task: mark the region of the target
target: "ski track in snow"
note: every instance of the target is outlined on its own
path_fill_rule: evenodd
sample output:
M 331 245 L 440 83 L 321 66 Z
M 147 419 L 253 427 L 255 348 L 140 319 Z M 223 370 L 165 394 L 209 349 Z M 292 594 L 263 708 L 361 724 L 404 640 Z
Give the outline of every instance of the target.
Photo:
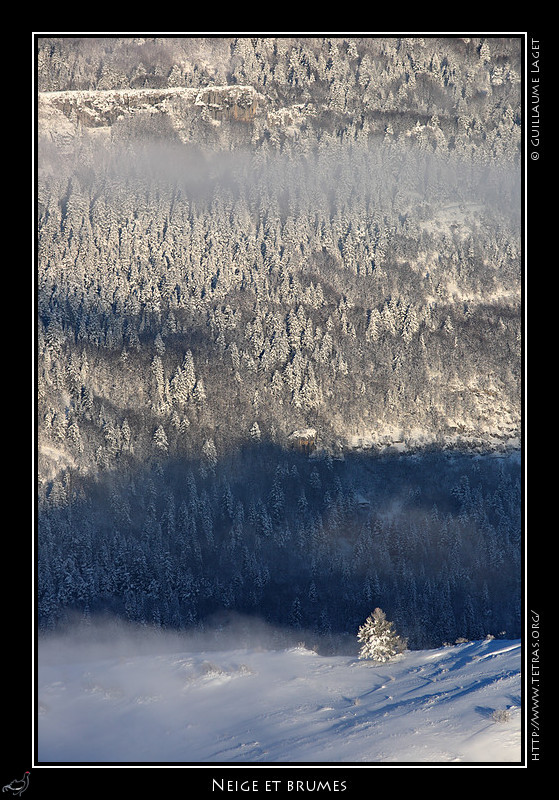
M 384 665 L 345 656 L 322 657 L 302 646 L 282 651 L 233 650 L 107 657 L 85 660 L 66 646 L 63 657 L 56 659 L 46 643 L 39 647 L 38 700 L 39 763 L 299 763 L 447 762 L 488 763 L 518 762 L 521 758 L 521 651 L 519 642 L 490 641 L 467 643 L 432 651 L 411 651 Z M 508 711 L 508 722 L 495 722 L 494 711 Z

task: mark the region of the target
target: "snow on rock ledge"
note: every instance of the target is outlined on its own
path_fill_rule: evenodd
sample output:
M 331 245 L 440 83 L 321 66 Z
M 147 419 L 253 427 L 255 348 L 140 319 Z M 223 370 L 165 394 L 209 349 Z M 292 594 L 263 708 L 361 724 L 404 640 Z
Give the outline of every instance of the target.
M 227 117 L 250 122 L 266 99 L 251 86 L 225 85 L 200 88 L 177 87 L 161 89 L 84 90 L 38 93 L 38 118 L 40 127 L 52 123 L 59 125 L 69 121 L 75 125 L 90 128 L 109 127 L 124 117 L 143 112 L 156 113 L 172 113 L 174 104 L 192 106 L 206 112 L 213 118 L 223 118 Z

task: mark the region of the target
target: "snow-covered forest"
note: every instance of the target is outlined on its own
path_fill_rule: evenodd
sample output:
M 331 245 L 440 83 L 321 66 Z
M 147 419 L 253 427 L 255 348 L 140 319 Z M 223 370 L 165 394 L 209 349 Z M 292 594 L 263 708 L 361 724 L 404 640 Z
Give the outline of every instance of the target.
M 38 622 L 43 631 L 67 622 L 107 615 L 141 625 L 195 631 L 219 627 L 234 612 L 312 637 L 323 653 L 356 653 L 356 631 L 375 607 L 382 608 L 412 649 L 439 647 L 458 638 L 520 637 L 521 625 L 521 47 L 520 38 L 241 37 L 40 37 L 37 41 L 37 312 Z M 312 433 L 302 445 L 298 430 Z

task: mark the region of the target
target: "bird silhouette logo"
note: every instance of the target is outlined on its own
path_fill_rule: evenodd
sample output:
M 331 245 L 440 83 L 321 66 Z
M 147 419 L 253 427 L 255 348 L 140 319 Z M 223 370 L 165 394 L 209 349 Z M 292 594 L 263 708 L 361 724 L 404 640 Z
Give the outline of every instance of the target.
M 5 792 L 7 791 L 12 793 L 15 796 L 19 796 L 27 789 L 29 782 L 29 778 L 30 772 L 26 771 L 24 774 L 22 779 L 18 780 L 14 780 L 10 783 L 3 786 L 2 791 Z

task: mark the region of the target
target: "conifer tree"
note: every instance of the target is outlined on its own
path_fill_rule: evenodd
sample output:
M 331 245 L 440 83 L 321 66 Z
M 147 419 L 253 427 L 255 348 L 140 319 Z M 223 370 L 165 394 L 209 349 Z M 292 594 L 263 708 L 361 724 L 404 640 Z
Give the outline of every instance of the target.
M 392 622 L 387 621 L 385 612 L 377 607 L 360 628 L 357 637 L 362 644 L 359 655 L 359 659 L 370 659 L 380 662 L 387 662 L 406 649 L 407 641 L 397 635 Z

